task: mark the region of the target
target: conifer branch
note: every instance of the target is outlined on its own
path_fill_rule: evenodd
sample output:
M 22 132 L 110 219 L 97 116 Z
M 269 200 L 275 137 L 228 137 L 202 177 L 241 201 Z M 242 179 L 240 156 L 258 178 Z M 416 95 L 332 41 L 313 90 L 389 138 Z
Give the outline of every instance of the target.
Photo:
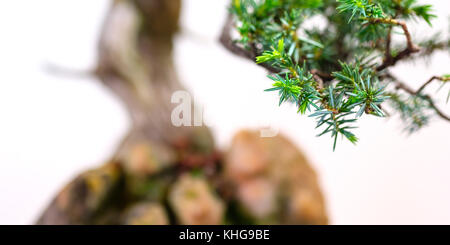
M 234 22 L 233 21 L 233 14 L 229 13 L 222 29 L 221 36 L 220 34 L 219 40 L 223 47 L 224 47 L 229 51 L 234 54 L 240 57 L 254 61 L 258 55 L 255 51 L 255 49 L 246 49 L 242 47 L 241 47 L 232 39 L 231 34 L 231 30 L 232 32 Z M 280 72 L 281 71 L 267 64 L 257 64 L 268 70 L 269 72 L 276 73 Z
M 446 76 L 434 76 L 431 78 L 425 83 L 416 91 L 416 95 L 421 93 L 424 89 L 434 81 L 437 80 L 442 82 L 446 82 L 450 81 L 450 77 Z
M 434 100 L 429 95 L 425 94 L 421 94 L 421 93 L 425 87 L 433 81 L 436 80 L 446 81 L 450 81 L 450 79 L 445 77 L 438 77 L 434 76 L 423 85 L 417 90 L 415 90 L 408 86 L 406 83 L 402 82 L 395 77 L 393 75 L 389 74 L 390 79 L 394 82 L 396 86 L 395 87 L 396 89 L 400 89 L 404 91 L 413 96 L 418 96 L 423 98 L 429 102 L 431 108 L 435 111 L 438 116 L 444 120 L 449 121 L 450 121 L 450 116 L 445 114 L 443 111 L 436 106 Z
M 381 65 L 377 67 L 377 71 L 381 71 L 391 66 L 393 66 L 399 61 L 408 57 L 414 53 L 421 51 L 419 47 L 413 43 L 411 35 L 409 29 L 404 21 L 399 21 L 395 19 L 385 18 L 387 19 L 379 18 L 376 19 L 368 19 L 369 23 L 374 24 L 387 24 L 396 26 L 400 26 L 403 30 L 406 38 L 407 47 L 397 55 L 393 57 L 390 52 L 391 32 L 391 28 L 389 29 L 387 39 L 386 51 L 386 55 L 384 61 Z
M 220 40 L 224 47 L 233 53 L 250 60 L 263 67 L 271 73 L 269 77 L 274 83 L 267 91 L 277 91 L 280 97 L 279 104 L 289 102 L 297 104 L 299 114 L 309 114 L 317 120 L 317 128 L 323 127 L 324 131 L 319 136 L 329 134 L 333 139 L 335 148 L 338 135 L 342 135 L 354 144 L 358 138 L 351 132 L 358 119 L 364 115 L 383 117 L 387 115 L 383 105 L 386 101 L 390 102 L 405 121 L 409 131 L 413 132 L 427 125 L 430 109 L 443 119 L 449 120 L 449 117 L 438 108 L 430 96 L 421 93 L 433 81 L 441 81 L 443 85 L 450 80 L 450 76 L 434 76 L 416 91 L 392 76 L 388 70 L 402 60 L 422 58 L 438 50 L 447 49 L 450 45 L 450 41 L 439 41 L 435 38 L 431 38 L 417 45 L 413 40 L 406 21 L 411 18 L 420 19 L 431 25 L 431 21 L 434 17 L 431 5 L 419 5 L 416 0 L 385 1 L 381 0 L 292 0 L 288 1 L 268 0 L 232 0 L 230 12 L 222 32 Z M 304 27 L 302 22 L 315 16 L 323 16 L 327 21 L 326 29 Z M 406 47 L 400 50 L 393 45 L 392 34 L 395 27 L 401 28 L 405 37 Z M 397 89 L 406 92 L 407 96 L 389 90 L 389 80 L 395 84 Z M 231 31 L 236 31 L 240 34 L 236 40 L 231 37 Z M 377 58 L 381 56 L 385 57 L 381 60 Z

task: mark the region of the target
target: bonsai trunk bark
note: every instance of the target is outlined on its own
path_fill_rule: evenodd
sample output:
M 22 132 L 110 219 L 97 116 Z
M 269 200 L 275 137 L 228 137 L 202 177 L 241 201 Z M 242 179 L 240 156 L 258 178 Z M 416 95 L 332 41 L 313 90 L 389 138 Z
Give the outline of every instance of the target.
M 123 196 L 129 186 L 124 186 L 124 180 L 131 171 L 136 175 L 155 170 L 141 159 L 162 162 L 193 164 L 201 164 L 214 158 L 214 142 L 207 127 L 174 127 L 171 121 L 171 113 L 176 104 L 171 103 L 172 94 L 178 90 L 185 90 L 178 80 L 172 57 L 173 37 L 177 33 L 181 4 L 181 0 L 114 0 L 105 20 L 99 44 L 99 54 L 98 65 L 95 73 L 104 85 L 120 98 L 125 105 L 132 122 L 131 130 L 121 144 L 109 163 L 100 168 L 83 173 L 74 180 L 61 191 L 43 213 L 37 224 L 61 224 L 118 223 L 122 222 L 108 213 L 124 208 L 126 202 L 132 202 L 128 196 Z
M 118 158 L 127 150 L 129 146 L 138 141 L 151 141 L 162 142 L 170 145 L 185 142 L 193 135 L 194 127 L 176 127 L 171 124 L 171 113 L 176 104 L 171 104 L 171 96 L 176 90 L 186 90 L 179 82 L 172 59 L 173 37 L 178 29 L 178 21 L 180 13 L 181 4 L 180 0 L 116 0 L 112 5 L 105 22 L 99 45 L 99 61 L 97 73 L 103 84 L 119 97 L 125 105 L 132 121 L 132 129 L 117 153 Z

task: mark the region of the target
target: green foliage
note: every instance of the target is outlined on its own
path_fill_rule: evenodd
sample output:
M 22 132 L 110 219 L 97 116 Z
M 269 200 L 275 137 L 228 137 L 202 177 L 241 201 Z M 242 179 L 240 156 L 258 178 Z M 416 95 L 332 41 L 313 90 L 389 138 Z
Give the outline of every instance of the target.
M 345 92 L 349 97 L 348 101 L 349 101 L 348 109 L 359 107 L 356 117 L 361 117 L 364 112 L 381 117 L 385 116 L 379 105 L 390 97 L 384 95 L 385 86 L 379 86 L 379 81 L 377 77 L 373 77 L 373 71 L 370 69 L 365 69 L 360 73 L 360 65 L 352 66 L 342 63 L 343 69 L 341 72 L 334 72 L 333 75 L 338 81 L 337 86 L 340 90 Z
M 432 14 L 432 5 L 419 5 L 417 0 L 347 0 L 337 0 L 340 4 L 337 9 L 342 12 L 351 12 L 350 22 L 352 19 L 363 20 L 373 18 L 392 18 L 400 16 L 405 19 L 414 18 L 420 18 L 426 21 L 431 26 L 431 20 L 437 16 Z
M 420 94 L 412 94 L 408 95 L 392 90 L 391 86 L 387 86 L 392 79 L 388 79 L 386 68 L 379 69 L 388 59 L 396 59 L 399 54 L 407 52 L 414 52 L 411 38 L 405 30 L 404 21 L 413 20 L 422 20 L 431 25 L 433 17 L 431 6 L 419 4 L 417 0 L 232 0 L 231 11 L 237 19 L 236 26 L 241 38 L 235 41 L 244 48 L 256 54 L 256 63 L 271 67 L 269 77 L 273 82 L 272 87 L 266 90 L 279 92 L 279 103 L 293 103 L 297 105 L 299 114 L 308 114 L 317 120 L 317 128 L 325 128 L 318 136 L 329 134 L 334 139 L 333 149 L 340 134 L 354 144 L 358 141 L 352 130 L 358 119 L 366 115 L 386 117 L 383 107 L 385 101 L 390 101 L 391 107 L 397 111 L 407 124 L 408 131 L 413 132 L 428 124 L 430 115 L 424 111 L 430 111 L 434 105 L 427 98 Z M 441 41 L 432 37 L 419 43 L 426 55 L 440 49 L 446 49 L 450 41 Z M 403 50 L 404 45 L 397 46 L 391 45 L 392 28 L 401 28 L 408 40 L 407 49 Z M 325 20 L 326 24 L 325 28 L 303 24 L 309 19 L 317 16 Z M 391 67 L 396 62 L 385 65 Z M 410 58 L 410 53 L 404 57 Z
M 335 150 L 336 146 L 337 139 L 339 134 L 341 134 L 347 138 L 350 142 L 355 143 L 358 141 L 357 137 L 352 133 L 348 130 L 356 128 L 348 125 L 357 121 L 354 119 L 350 119 L 347 117 L 355 112 L 351 112 L 352 105 L 349 105 L 344 98 L 344 93 L 337 93 L 333 87 L 329 85 L 328 90 L 328 101 L 327 106 L 318 110 L 313 114 L 309 117 L 317 117 L 317 124 L 316 128 L 322 127 L 323 125 L 326 127 L 324 131 L 317 136 L 321 136 L 326 134 L 331 133 L 331 137 L 334 138 L 333 150 Z
M 401 13 L 404 18 L 420 18 L 424 20 L 431 26 L 431 20 L 437 16 L 433 14 L 432 13 L 432 5 L 421 5 L 417 4 L 417 0 L 403 0 L 405 1 L 400 1 L 400 5 L 402 10 L 402 13 Z
M 430 108 L 427 100 L 422 97 L 418 96 L 412 96 L 408 97 L 397 94 L 392 94 L 390 101 L 393 107 L 397 109 L 400 113 L 400 118 L 404 121 L 405 125 L 405 130 L 410 133 L 413 133 L 419 130 L 428 124 L 430 119 L 430 113 L 426 111 Z
M 349 19 L 349 22 L 355 18 L 359 19 L 360 18 L 384 18 L 385 16 L 380 4 L 375 4 L 371 2 L 373 1 L 367 0 L 337 0 L 340 4 L 337 9 L 341 12 L 351 12 L 351 15 Z

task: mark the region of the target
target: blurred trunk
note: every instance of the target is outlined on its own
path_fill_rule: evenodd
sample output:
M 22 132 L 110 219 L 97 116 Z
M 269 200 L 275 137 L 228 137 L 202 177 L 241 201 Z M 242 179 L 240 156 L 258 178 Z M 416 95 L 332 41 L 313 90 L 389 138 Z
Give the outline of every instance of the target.
M 178 90 L 186 90 L 179 82 L 174 66 L 172 57 L 173 43 L 173 36 L 177 33 L 181 4 L 181 0 L 132 0 L 124 1 L 117 0 L 112 5 L 105 22 L 99 46 L 99 53 L 98 76 L 104 84 L 119 96 L 128 109 L 132 123 L 131 131 L 118 153 L 119 157 L 134 143 L 141 141 L 152 141 L 163 142 L 170 145 L 188 141 L 194 131 L 192 127 L 174 127 L 171 122 L 171 113 L 176 104 L 171 104 L 171 95 Z
M 176 104 L 171 104 L 171 95 L 178 90 L 185 90 L 178 80 L 172 57 L 173 38 L 177 31 L 181 5 L 181 0 L 114 0 L 106 17 L 99 44 L 99 57 L 96 75 L 106 87 L 119 97 L 126 107 L 132 122 L 130 131 L 114 155 L 111 162 L 100 168 L 82 174 L 73 181 L 57 196 L 39 219 L 38 224 L 116 223 L 121 221 L 107 219 L 104 210 L 122 208 L 124 197 L 117 193 L 124 192 L 123 179 L 130 171 L 154 171 L 142 162 L 142 158 L 156 158 L 172 162 L 191 162 L 198 163 L 207 160 L 214 151 L 214 142 L 207 127 L 174 127 L 171 121 L 171 113 Z M 108 202 L 118 204 L 113 207 L 104 207 Z M 147 156 L 150 152 L 157 155 Z

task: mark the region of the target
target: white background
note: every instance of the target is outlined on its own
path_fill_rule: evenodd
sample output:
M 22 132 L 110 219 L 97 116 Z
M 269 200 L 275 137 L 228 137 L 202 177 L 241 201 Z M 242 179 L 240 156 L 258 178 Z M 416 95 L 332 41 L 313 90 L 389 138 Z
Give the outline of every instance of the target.
M 175 58 L 180 78 L 206 108 L 208 119 L 213 122 L 213 131 L 220 146 L 226 147 L 236 130 L 271 125 L 279 128 L 306 153 L 319 173 L 332 224 L 450 224 L 450 167 L 449 152 L 450 124 L 437 119 L 427 128 L 411 136 L 402 133 L 400 120 L 394 119 L 363 119 L 357 132 L 360 139 L 358 146 L 340 141 L 336 152 L 332 152 L 330 138 L 317 138 L 313 120 L 297 115 L 295 108 L 288 106 L 277 107 L 277 95 L 263 92 L 270 84 L 265 72 L 250 62 L 237 58 L 223 49 L 216 41 L 226 14 L 226 0 L 185 0 L 182 21 L 183 32 L 176 39 Z M 109 4 L 107 0 L 86 1 L 64 0 L 16 1 L 2 1 L 0 11 L 0 224 L 31 224 L 60 188 L 79 172 L 102 164 L 113 151 L 129 127 L 129 120 L 121 103 L 94 78 L 58 76 L 47 71 L 46 64 L 55 64 L 77 70 L 89 70 L 94 66 L 96 58 L 96 43 L 103 18 Z M 432 58 L 428 67 L 423 63 L 403 63 L 394 71 L 415 88 L 432 76 L 450 73 L 449 53 L 439 53 Z M 434 21 L 434 30 L 422 24 L 414 33 L 415 38 L 430 35 L 436 30 L 448 30 L 449 1 L 428 1 L 435 5 L 440 19 Z M 439 103 L 449 113 L 450 105 Z M 440 98 L 445 101 L 445 94 L 439 93 Z M 436 92 L 434 87 L 429 92 Z

